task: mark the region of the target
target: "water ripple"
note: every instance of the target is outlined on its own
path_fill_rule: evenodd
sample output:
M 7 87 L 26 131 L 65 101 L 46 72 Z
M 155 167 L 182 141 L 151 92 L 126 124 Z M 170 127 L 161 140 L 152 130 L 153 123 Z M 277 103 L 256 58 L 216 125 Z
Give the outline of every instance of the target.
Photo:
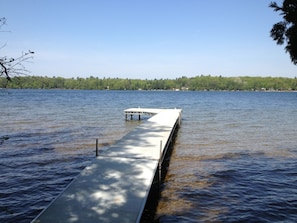
M 29 222 L 59 194 L 84 167 L 90 163 L 95 154 L 95 139 L 99 138 L 100 149 L 104 149 L 113 143 L 139 124 L 139 122 L 124 122 L 123 110 L 129 107 L 150 107 L 155 108 L 166 107 L 170 108 L 179 107 L 183 109 L 182 125 L 179 130 L 158 206 L 156 216 L 156 222 L 297 222 L 297 163 L 297 147 L 296 134 L 297 112 L 296 93 L 230 92 L 165 92 L 125 91 L 121 92 L 103 91 L 74 91 L 10 90 L 0 98 L 0 108 L 0 222 Z

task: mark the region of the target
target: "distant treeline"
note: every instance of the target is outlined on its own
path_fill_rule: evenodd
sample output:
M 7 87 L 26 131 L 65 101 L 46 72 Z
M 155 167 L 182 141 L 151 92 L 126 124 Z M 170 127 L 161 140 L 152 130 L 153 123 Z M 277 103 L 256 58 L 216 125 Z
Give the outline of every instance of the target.
M 297 91 L 297 78 L 269 77 L 233 77 L 209 76 L 200 75 L 202 76 L 190 77 L 182 77 L 174 79 L 153 79 L 153 80 L 113 78 L 100 78 L 96 77 L 80 78 L 45 77 L 37 76 L 27 76 L 15 77 L 8 81 L 4 78 L 0 78 L 0 88 L 29 89 L 78 89 L 101 90 L 190 90 L 194 91 L 207 90 L 223 90 L 262 91 L 266 90 L 277 91 Z

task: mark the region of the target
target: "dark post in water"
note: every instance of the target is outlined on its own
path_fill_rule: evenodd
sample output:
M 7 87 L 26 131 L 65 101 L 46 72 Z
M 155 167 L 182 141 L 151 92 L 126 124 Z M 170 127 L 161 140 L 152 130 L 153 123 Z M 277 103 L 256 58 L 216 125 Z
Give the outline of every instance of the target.
M 99 154 L 98 149 L 98 137 L 96 140 L 96 158 Z

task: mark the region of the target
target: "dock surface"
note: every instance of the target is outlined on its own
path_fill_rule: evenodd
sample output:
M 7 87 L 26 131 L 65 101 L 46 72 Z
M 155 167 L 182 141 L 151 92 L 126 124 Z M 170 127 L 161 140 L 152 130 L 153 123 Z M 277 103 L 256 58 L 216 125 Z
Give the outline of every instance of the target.
M 93 222 L 103 222 L 110 223 L 119 222 L 124 223 L 139 222 L 160 160 L 168 144 L 172 139 L 173 133 L 180 122 L 182 109 L 146 109 L 136 108 L 125 110 L 125 114 L 149 114 L 153 116 L 141 124 L 103 152 L 73 180 L 63 193 L 60 194 L 33 222 Z

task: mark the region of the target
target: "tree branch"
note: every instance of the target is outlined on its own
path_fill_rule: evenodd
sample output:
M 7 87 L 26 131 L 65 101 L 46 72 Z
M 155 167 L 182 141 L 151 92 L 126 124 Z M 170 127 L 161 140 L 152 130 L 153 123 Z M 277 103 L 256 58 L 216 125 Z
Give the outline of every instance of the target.
M 35 53 L 29 50 L 28 52 L 24 53 L 22 53 L 22 55 L 16 58 L 10 58 L 4 57 L 0 58 L 0 77 L 4 75 L 7 80 L 11 80 L 11 78 L 12 76 L 23 75 L 29 72 L 25 67 L 23 63 L 34 57 L 32 55 Z

